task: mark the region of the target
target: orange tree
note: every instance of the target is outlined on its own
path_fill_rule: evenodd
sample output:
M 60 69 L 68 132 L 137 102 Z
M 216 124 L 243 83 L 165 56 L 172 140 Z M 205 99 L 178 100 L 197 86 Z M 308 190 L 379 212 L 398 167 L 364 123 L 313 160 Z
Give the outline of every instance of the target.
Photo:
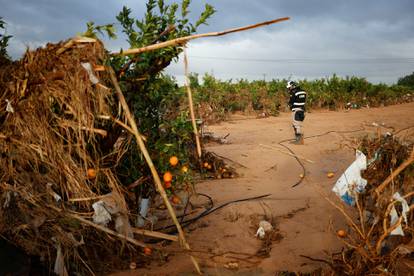
M 182 45 L 176 45 L 138 55 L 112 57 L 110 61 L 116 72 L 129 106 L 134 114 L 141 132 L 147 139 L 147 146 L 160 174 L 167 170 L 169 157 L 173 155 L 178 156 L 182 164 L 188 163 L 193 150 L 193 139 L 191 125 L 188 119 L 188 114 L 182 106 L 182 101 L 184 94 L 184 90 L 178 87 L 174 79 L 162 74 L 163 70 L 182 52 Z M 164 0 L 148 0 L 146 7 L 146 13 L 142 19 L 136 19 L 132 18 L 130 9 L 126 7 L 116 17 L 122 27 L 122 31 L 126 36 L 131 49 L 194 34 L 200 25 L 205 24 L 215 11 L 213 7 L 207 4 L 195 23 L 190 22 L 188 17 L 189 13 L 190 0 L 184 0 L 180 3 L 165 4 Z M 142 176 L 151 175 L 140 153 L 135 145 L 131 145 L 128 152 L 124 156 L 119 163 L 117 170 L 119 177 L 123 183 L 128 184 Z M 112 148 L 115 143 L 122 134 L 122 129 L 114 125 L 112 130 L 106 139 L 101 143 L 103 152 Z

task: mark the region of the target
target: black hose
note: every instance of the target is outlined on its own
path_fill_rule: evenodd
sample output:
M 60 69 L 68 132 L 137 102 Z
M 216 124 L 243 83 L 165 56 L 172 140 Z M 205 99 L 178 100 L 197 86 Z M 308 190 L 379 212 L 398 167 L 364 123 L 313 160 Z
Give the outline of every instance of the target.
M 304 165 L 301 161 L 295 154 L 293 150 L 292 150 L 287 146 L 282 143 L 289 141 L 293 141 L 295 139 L 287 139 L 279 142 L 277 143 L 287 149 L 290 153 L 294 155 L 294 157 L 297 161 L 301 167 L 303 172 L 303 177 L 300 178 L 295 184 L 290 187 L 293 188 L 301 184 L 306 175 L 306 170 Z
M 270 196 L 272 194 L 267 194 L 259 196 L 241 199 L 235 200 L 230 201 L 222 204 L 214 208 L 213 202 L 211 197 L 205 194 L 198 194 L 205 196 L 209 198 L 211 203 L 211 207 L 207 209 L 200 214 L 193 218 L 183 221 L 181 225 L 183 228 L 200 219 L 201 218 L 206 216 L 228 205 L 235 203 L 252 200 L 258 199 Z M 177 225 L 173 224 L 157 229 L 154 230 L 156 231 L 165 230 L 170 228 L 174 228 L 170 231 L 168 231 L 169 234 L 173 234 L 177 232 L 176 226 Z

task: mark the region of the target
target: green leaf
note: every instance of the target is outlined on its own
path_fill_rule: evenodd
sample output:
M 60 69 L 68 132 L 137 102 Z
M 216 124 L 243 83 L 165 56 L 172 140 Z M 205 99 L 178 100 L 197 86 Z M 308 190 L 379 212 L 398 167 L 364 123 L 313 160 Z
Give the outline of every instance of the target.
M 158 4 L 159 10 L 161 14 L 164 14 L 165 11 L 164 0 L 158 0 Z
M 182 18 L 185 18 L 188 14 L 189 13 L 188 8 L 190 4 L 191 0 L 183 0 L 181 6 L 181 12 Z
M 207 19 L 209 19 L 216 11 L 211 5 L 207 4 L 205 5 L 205 9 L 200 16 L 200 17 L 197 21 L 195 25 L 196 28 L 202 24 L 207 24 Z

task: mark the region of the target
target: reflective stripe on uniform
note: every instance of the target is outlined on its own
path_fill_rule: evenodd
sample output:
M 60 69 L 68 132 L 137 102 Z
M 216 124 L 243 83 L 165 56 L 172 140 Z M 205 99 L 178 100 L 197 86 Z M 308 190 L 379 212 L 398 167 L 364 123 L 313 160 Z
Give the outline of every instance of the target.
M 296 96 L 305 94 L 306 96 L 306 92 L 302 91 L 298 91 L 300 92 L 296 92 L 295 95 Z
M 303 103 L 295 103 L 297 102 L 293 103 L 293 105 L 297 105 L 302 106 L 300 105 L 305 105 L 304 101 Z

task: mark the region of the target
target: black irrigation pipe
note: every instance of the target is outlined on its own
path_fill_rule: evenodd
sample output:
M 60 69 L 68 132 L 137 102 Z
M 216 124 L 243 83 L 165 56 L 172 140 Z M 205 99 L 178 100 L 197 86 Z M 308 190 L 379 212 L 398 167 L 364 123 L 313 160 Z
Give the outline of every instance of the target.
M 214 207 L 213 201 L 211 197 L 205 194 L 198 193 L 200 194 L 197 195 L 201 195 L 207 197 L 210 201 L 210 203 L 211 207 L 207 209 L 200 214 L 193 218 L 182 221 L 181 227 L 185 227 L 198 220 L 201 218 L 206 216 L 228 205 L 240 202 L 253 200 L 267 197 L 271 195 L 272 194 L 267 194 L 258 196 L 235 200 L 230 201 L 222 204 L 216 207 Z M 156 229 L 153 231 L 167 230 L 165 229 L 173 228 L 172 230 L 167 233 L 172 234 L 173 234 L 177 232 L 176 225 L 175 224 L 171 225 L 170 225 Z
M 299 178 L 301 179 L 293 185 L 291 187 L 293 188 L 301 184 L 306 175 L 306 170 L 303 163 L 301 161 L 295 154 L 293 150 L 292 150 L 287 146 L 283 144 L 284 142 L 293 141 L 295 140 L 293 139 L 284 139 L 286 140 L 279 141 L 278 144 L 282 146 L 288 150 L 294 157 L 297 161 L 301 167 L 303 172 L 303 177 Z

